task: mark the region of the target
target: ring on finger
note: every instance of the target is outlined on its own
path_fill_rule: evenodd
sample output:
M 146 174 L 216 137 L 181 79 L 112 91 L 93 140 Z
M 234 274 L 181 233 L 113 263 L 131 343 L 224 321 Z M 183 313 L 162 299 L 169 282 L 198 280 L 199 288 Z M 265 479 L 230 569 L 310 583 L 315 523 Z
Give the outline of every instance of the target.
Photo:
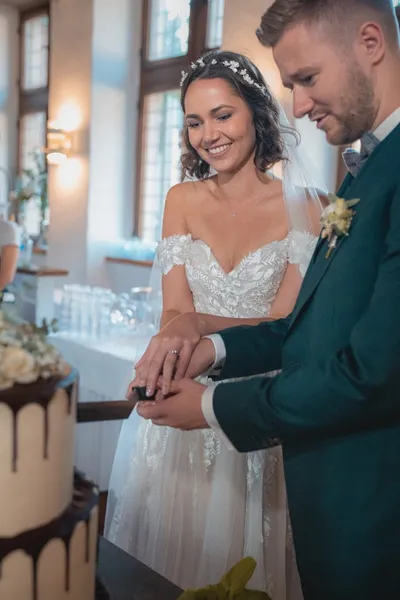
M 170 354 L 177 355 L 180 353 L 176 350 L 169 350 L 168 353 Z

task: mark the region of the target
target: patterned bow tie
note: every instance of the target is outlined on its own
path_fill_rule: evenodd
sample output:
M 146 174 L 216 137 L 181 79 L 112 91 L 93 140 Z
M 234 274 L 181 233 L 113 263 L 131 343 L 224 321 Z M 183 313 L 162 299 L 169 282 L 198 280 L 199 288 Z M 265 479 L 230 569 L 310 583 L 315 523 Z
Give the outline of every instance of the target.
M 353 177 L 356 177 L 362 167 L 374 150 L 379 144 L 379 140 L 371 133 L 365 133 L 361 139 L 361 150 L 358 152 L 352 148 L 349 148 L 342 154 L 346 167 Z

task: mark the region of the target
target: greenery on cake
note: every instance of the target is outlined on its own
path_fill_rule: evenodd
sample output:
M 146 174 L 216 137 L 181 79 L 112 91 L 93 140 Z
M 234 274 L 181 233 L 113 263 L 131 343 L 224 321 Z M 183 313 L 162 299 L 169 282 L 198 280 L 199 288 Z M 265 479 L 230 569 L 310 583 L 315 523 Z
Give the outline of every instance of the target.
M 0 390 L 6 390 L 17 384 L 31 384 L 40 378 L 47 379 L 53 377 L 62 378 L 68 371 L 68 367 L 55 347 L 48 343 L 47 336 L 55 327 L 56 323 L 54 320 L 49 326 L 45 321 L 41 328 L 31 323 L 10 321 L 5 317 L 4 312 L 0 310 Z

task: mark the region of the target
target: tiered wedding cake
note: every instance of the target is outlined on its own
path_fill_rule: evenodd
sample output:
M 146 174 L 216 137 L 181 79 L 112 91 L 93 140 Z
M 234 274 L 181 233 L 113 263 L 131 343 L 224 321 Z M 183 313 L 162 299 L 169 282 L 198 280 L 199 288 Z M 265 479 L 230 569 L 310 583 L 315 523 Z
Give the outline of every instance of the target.
M 95 573 L 98 521 L 98 492 L 94 485 L 73 470 L 73 443 L 76 407 L 76 374 L 66 369 L 55 349 L 46 344 L 43 334 L 30 326 L 17 327 L 4 324 L 0 312 L 0 600 L 93 600 L 95 593 Z

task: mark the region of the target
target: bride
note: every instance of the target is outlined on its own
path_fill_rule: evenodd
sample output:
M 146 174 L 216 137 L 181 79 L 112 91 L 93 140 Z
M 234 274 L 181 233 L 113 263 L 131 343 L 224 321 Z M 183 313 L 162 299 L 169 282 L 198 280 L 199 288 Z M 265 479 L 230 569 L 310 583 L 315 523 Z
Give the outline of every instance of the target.
M 164 393 L 168 393 L 168 383 L 179 364 L 178 353 L 169 351 L 158 365 L 147 359 L 157 351 L 172 320 L 179 315 L 196 312 L 215 316 L 214 330 L 245 323 L 253 324 L 288 315 L 294 305 L 304 273 L 313 251 L 321 207 L 318 197 L 308 189 L 296 195 L 294 211 L 289 205 L 290 188 L 267 172 L 275 165 L 287 161 L 286 139 L 296 134 L 280 124 L 280 111 L 259 70 L 245 57 L 231 52 L 218 51 L 207 54 L 191 65 L 190 74 L 183 74 L 181 85 L 181 102 L 185 117 L 183 172 L 193 180 L 173 186 L 166 199 L 163 226 L 163 237 L 158 246 L 158 258 L 162 274 L 163 303 L 160 334 L 154 338 L 136 370 L 135 385 L 155 382 L 162 368 L 164 373 Z M 108 539 L 182 588 L 201 586 L 219 581 L 224 572 L 244 556 L 251 555 L 259 565 L 251 582 L 253 588 L 268 590 L 273 600 L 300 600 L 302 593 L 296 567 L 287 511 L 284 477 L 280 447 L 243 456 L 229 450 L 211 430 L 184 432 L 154 425 L 143 420 L 135 413 L 123 427 L 114 463 L 107 510 L 105 535 Z M 294 230 L 292 215 L 299 212 L 299 196 L 301 200 L 302 232 Z

